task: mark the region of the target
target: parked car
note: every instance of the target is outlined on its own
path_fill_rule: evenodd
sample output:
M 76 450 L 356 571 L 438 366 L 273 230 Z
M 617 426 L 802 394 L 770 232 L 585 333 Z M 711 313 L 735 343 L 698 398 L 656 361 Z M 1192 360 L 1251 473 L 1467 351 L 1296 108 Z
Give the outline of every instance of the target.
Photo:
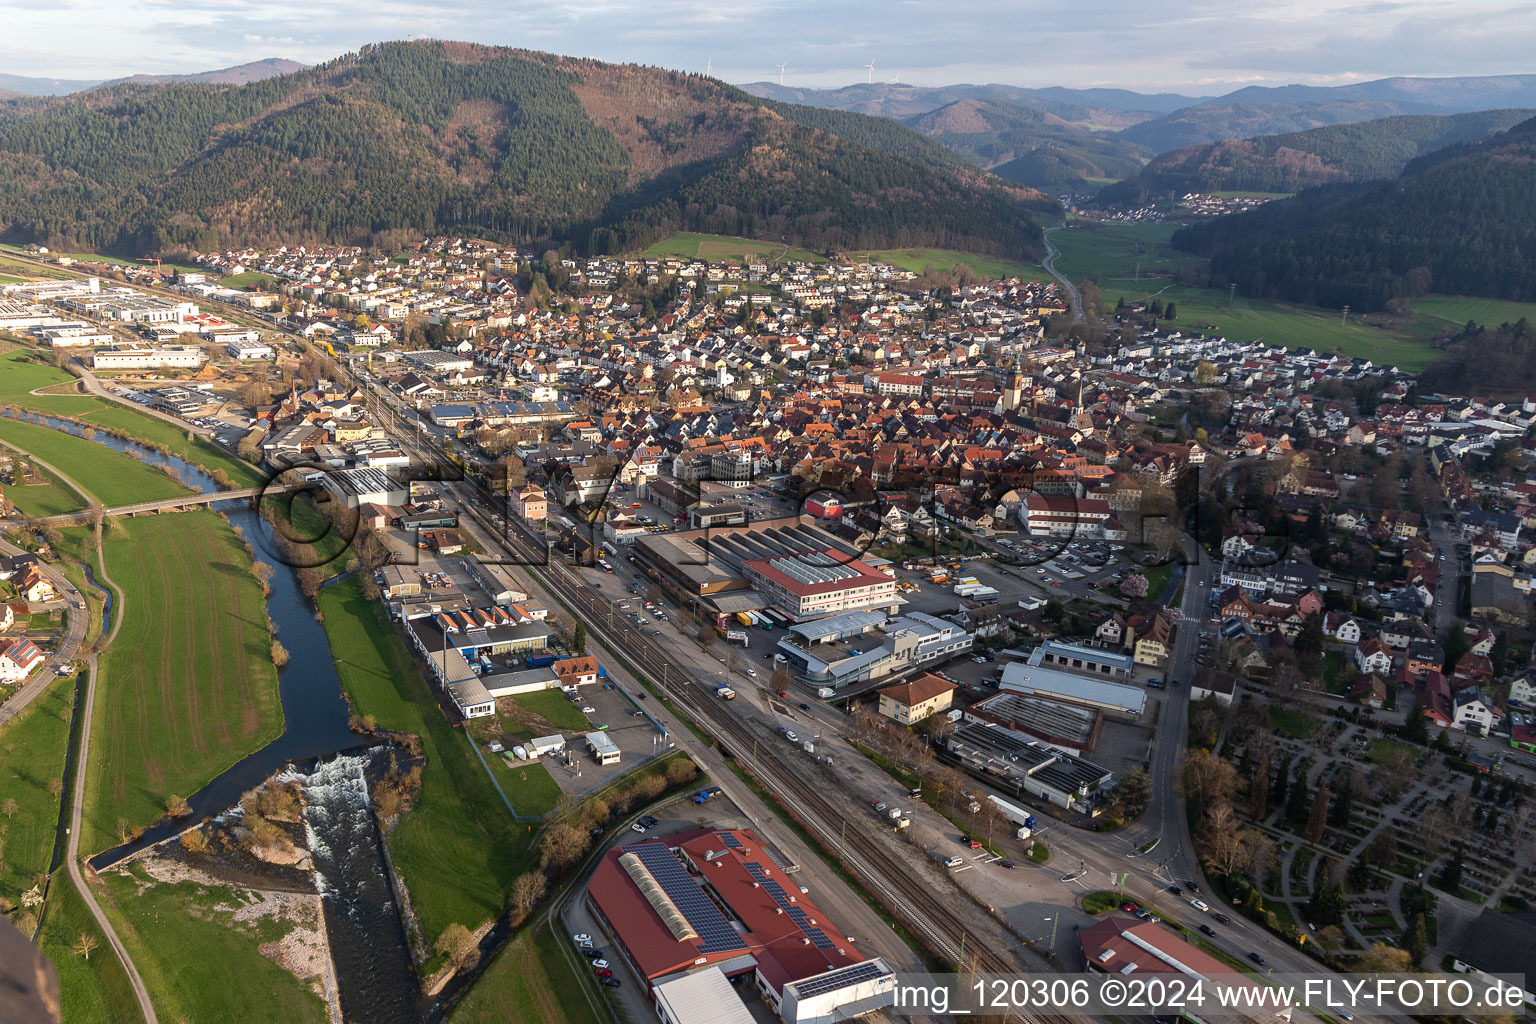
M 613 988 L 617 988 L 621 986 L 621 980 L 615 977 L 600 978 L 600 980 L 603 985 Z
M 610 968 L 609 962 L 605 959 L 597 959 L 592 962 L 593 969 L 606 969 Z
M 637 821 L 630 826 L 632 831 L 639 833 L 643 833 L 647 831 L 646 827 Z
M 577 943 L 590 942 L 593 940 L 591 934 L 581 933 L 572 934 L 573 941 Z
M 1141 909 L 1139 903 L 1132 901 L 1126 901 L 1121 904 L 1120 909 L 1125 912 L 1134 913 Z
M 639 822 L 648 828 L 655 827 L 658 823 L 658 819 L 650 815 L 645 815 L 639 819 Z
M 591 706 L 582 706 L 581 711 L 585 714 L 590 714 L 595 713 L 595 708 Z
M 596 977 L 603 979 L 612 978 L 612 970 L 605 968 L 604 968 L 594 970 Z
M 595 960 L 600 958 L 603 956 L 602 951 L 594 948 L 588 948 L 581 951 L 583 956 L 591 960 Z

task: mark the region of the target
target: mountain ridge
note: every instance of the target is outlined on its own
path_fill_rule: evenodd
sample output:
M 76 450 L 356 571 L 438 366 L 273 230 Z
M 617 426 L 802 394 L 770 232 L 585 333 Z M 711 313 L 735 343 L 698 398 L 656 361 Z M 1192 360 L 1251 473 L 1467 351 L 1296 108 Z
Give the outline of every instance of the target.
M 1347 305 L 1356 312 L 1371 312 L 1429 291 L 1536 302 L 1536 225 L 1530 217 L 1530 196 L 1536 193 L 1536 118 L 1530 118 L 1482 142 L 1456 144 L 1412 161 L 1396 179 L 1321 187 L 1249 211 L 1181 228 L 1173 237 L 1173 246 L 1208 258 L 1211 286 L 1235 284 L 1243 294 L 1261 298 L 1281 298 L 1334 308 Z
M 569 241 L 585 251 L 632 251 L 678 229 L 777 238 L 816 248 L 930 245 L 1020 256 L 1037 254 L 1040 234 L 1028 211 L 1055 207 L 1047 197 L 980 172 L 894 122 L 808 110 L 777 111 L 769 104 L 704 76 L 465 43 L 379 43 L 314 67 L 241 85 L 126 82 L 73 95 L 0 104 L 0 171 L 18 186 L 0 194 L 0 237 L 72 248 L 166 251 L 295 240 L 397 242 L 409 234 L 468 231 L 544 245 Z M 817 124 L 834 120 L 848 139 Z
M 1317 185 L 1395 177 L 1415 159 L 1454 144 L 1481 141 L 1497 131 L 1505 131 L 1536 113 L 1530 110 L 1494 110 L 1452 115 L 1404 115 L 1283 134 L 1213 142 L 1160 153 L 1136 174 L 1102 189 L 1098 198 L 1112 205 L 1136 206 L 1193 192 L 1232 191 L 1291 192 Z

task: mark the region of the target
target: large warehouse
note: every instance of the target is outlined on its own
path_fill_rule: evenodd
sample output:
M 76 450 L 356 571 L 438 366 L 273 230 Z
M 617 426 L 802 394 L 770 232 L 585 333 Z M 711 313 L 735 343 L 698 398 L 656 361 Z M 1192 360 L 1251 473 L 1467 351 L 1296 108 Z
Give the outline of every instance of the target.
M 1043 666 L 1015 662 L 1004 667 L 1000 686 L 1001 690 L 1063 701 L 1129 719 L 1139 719 L 1145 709 L 1146 693 L 1141 688 Z
M 614 940 L 615 951 L 649 986 L 660 1013 L 665 1006 L 670 1024 L 710 1024 L 731 1019 L 740 997 L 710 978 L 747 979 L 787 1024 L 830 1024 L 894 1004 L 895 975 L 881 959 L 866 959 L 767 853 L 753 830 L 719 831 L 704 829 L 609 850 L 592 874 L 586 903 Z M 699 992 L 713 993 L 713 998 L 698 999 Z
M 1095 794 L 1108 788 L 1114 777 L 1111 771 L 1023 734 L 989 722 L 962 720 L 947 739 L 948 748 L 964 766 L 979 775 L 989 776 L 999 788 L 1045 800 L 1057 806 L 1087 814 L 1097 814 Z
M 774 607 L 796 622 L 868 607 L 893 611 L 906 601 L 898 595 L 889 561 L 865 554 L 818 528 L 810 516 L 790 516 L 739 525 L 643 536 L 633 545 L 632 562 L 689 606 L 718 615 Z

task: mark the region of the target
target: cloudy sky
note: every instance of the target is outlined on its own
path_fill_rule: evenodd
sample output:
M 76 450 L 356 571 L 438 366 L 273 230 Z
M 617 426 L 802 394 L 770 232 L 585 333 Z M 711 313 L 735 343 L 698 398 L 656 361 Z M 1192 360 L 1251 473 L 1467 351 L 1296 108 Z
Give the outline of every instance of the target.
M 1280 5 L 1237 0 L 577 0 L 117 0 L 54 0 L 47 4 L 0 1 L 2 70 L 17 75 L 94 79 L 132 74 L 200 71 L 272 56 L 314 63 L 374 41 L 426 36 L 520 46 L 569 54 L 703 71 L 736 83 L 777 79 L 780 61 L 788 85 L 831 87 L 865 80 L 870 59 L 879 79 L 934 85 L 961 82 L 1121 87 L 1212 95 L 1242 84 L 1335 84 L 1394 75 L 1477 75 L 1536 71 L 1536 5 L 1527 0 L 1296 0 Z

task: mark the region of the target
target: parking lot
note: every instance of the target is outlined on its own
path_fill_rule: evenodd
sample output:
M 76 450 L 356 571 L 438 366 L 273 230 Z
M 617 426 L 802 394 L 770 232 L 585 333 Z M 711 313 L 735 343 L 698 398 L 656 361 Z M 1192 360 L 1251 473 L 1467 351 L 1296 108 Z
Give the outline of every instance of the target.
M 567 741 L 566 754 L 546 757 L 543 764 L 566 797 L 575 796 L 603 785 L 634 767 L 636 763 L 670 748 L 671 740 L 663 737 L 656 724 L 645 711 L 649 699 L 629 694 L 615 682 L 603 678 L 597 683 L 584 686 L 572 707 L 584 716 L 588 725 L 584 730 L 562 729 Z M 606 732 L 621 751 L 620 761 L 607 765 L 599 765 L 587 746 L 585 734 L 594 731 Z M 517 697 L 501 699 L 517 703 Z

